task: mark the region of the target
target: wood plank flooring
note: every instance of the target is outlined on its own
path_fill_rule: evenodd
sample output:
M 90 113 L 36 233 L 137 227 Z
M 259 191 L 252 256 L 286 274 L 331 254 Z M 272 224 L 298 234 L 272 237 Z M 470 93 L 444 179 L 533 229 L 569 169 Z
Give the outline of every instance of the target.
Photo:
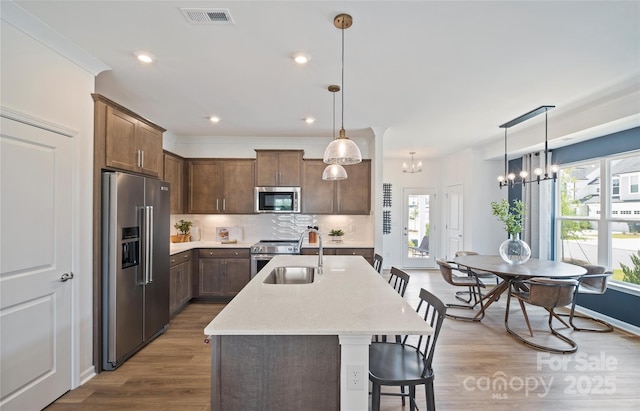
M 617 331 L 605 334 L 560 330 L 575 340 L 580 347 L 574 355 L 554 355 L 533 350 L 509 336 L 504 327 L 505 297 L 490 307 L 484 321 L 476 323 L 446 319 L 438 343 L 434 362 L 436 403 L 438 410 L 604 410 L 640 410 L 640 337 Z M 68 410 L 209 410 L 209 389 L 210 381 L 209 346 L 203 342 L 202 329 L 225 306 L 218 304 L 200 304 L 192 304 L 172 319 L 168 331 L 146 347 L 115 371 L 103 372 L 82 386 L 68 393 L 46 408 L 51 411 Z M 429 289 L 446 303 L 454 303 L 453 293 L 458 289 L 444 283 L 437 271 L 408 270 L 411 277 L 405 297 L 411 305 L 416 306 L 420 288 Z M 527 307 L 536 339 L 544 339 L 547 312 Z M 527 332 L 518 303 L 511 307 L 510 321 L 518 331 Z M 409 410 L 408 404 L 403 408 L 398 397 L 382 397 L 382 411 Z M 424 411 L 424 391 L 418 389 L 418 406 Z

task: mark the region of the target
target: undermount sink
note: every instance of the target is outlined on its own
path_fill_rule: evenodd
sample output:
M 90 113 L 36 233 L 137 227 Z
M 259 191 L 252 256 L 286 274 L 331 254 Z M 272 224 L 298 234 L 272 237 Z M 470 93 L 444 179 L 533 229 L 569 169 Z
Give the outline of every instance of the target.
M 265 284 L 308 284 L 313 283 L 317 267 L 301 266 L 296 267 L 292 266 L 281 266 L 273 269 L 268 275 L 263 282 Z

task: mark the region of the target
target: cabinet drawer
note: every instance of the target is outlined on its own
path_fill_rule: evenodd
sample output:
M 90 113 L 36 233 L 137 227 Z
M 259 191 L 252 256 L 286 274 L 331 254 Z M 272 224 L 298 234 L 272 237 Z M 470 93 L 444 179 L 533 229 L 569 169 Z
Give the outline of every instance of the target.
M 187 251 L 176 254 L 170 256 L 170 267 L 177 265 L 186 261 L 190 261 L 191 257 L 191 251 Z
M 250 250 L 247 248 L 235 248 L 233 249 L 202 249 L 198 250 L 200 258 L 250 258 Z
M 364 257 L 368 259 L 373 257 L 373 250 L 368 248 L 337 248 L 336 251 L 336 255 L 359 255 Z

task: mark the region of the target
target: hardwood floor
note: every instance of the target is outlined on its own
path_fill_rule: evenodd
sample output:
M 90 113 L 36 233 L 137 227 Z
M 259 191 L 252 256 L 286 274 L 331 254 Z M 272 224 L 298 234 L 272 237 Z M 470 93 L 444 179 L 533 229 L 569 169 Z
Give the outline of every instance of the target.
M 504 329 L 505 297 L 490 307 L 484 320 L 476 323 L 446 319 L 437 345 L 434 363 L 436 403 L 438 410 L 604 410 L 640 410 L 640 337 L 617 330 L 607 334 L 571 331 L 557 327 L 579 344 L 578 353 L 571 355 L 556 355 L 536 351 L 513 339 Z M 191 304 L 171 321 L 168 331 L 146 347 L 115 371 L 103 372 L 84 385 L 68 393 L 49 406 L 46 410 L 209 410 L 209 346 L 203 342 L 202 329 L 225 306 L 218 304 Z M 411 277 L 405 298 L 415 307 L 420 288 L 429 289 L 446 303 L 454 303 L 453 293 L 458 290 L 443 282 L 438 271 L 408 270 Z M 547 316 L 543 310 L 527 307 L 536 339 L 544 339 Z M 527 332 L 518 303 L 511 306 L 510 323 L 519 331 Z M 382 411 L 409 410 L 408 404 L 403 408 L 398 397 L 382 397 Z M 418 390 L 418 406 L 424 411 L 424 390 Z

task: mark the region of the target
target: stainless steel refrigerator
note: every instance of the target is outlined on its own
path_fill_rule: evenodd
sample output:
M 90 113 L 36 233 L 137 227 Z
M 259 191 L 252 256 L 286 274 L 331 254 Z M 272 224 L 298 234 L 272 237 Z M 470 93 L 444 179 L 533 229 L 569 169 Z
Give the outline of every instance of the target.
M 115 369 L 150 341 L 165 331 L 169 322 L 169 238 L 170 198 L 169 183 L 154 179 L 118 172 L 103 172 L 102 177 L 102 219 L 103 339 L 103 370 Z

